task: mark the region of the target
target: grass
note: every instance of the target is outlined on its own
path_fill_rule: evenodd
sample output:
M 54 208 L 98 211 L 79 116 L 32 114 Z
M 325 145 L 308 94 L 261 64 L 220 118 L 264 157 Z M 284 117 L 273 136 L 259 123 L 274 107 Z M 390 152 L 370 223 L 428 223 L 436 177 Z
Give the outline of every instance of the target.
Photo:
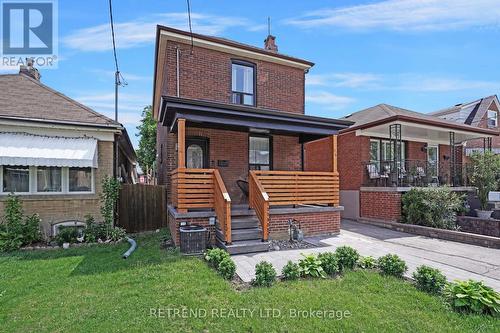
M 151 331 L 174 332 L 306 332 L 349 332 L 354 331 L 383 332 L 498 332 L 500 320 L 485 316 L 463 315 L 451 311 L 437 298 L 418 291 L 409 283 L 390 277 L 384 277 L 372 272 L 360 271 L 346 273 L 343 277 L 335 280 L 305 280 L 290 282 L 281 282 L 270 288 L 253 288 L 243 292 L 235 291 L 230 283 L 222 279 L 200 259 L 180 256 L 177 252 L 161 250 L 159 246 L 160 235 L 138 237 L 138 250 L 127 260 L 121 259 L 121 254 L 128 248 L 127 244 L 35 252 L 18 252 L 0 257 L 0 332 L 63 332 L 67 331 L 106 332 L 142 332 Z M 305 318 L 290 318 L 290 309 L 349 311 L 351 315 L 345 319 Z M 184 309 L 201 309 L 197 318 L 167 317 L 167 308 Z M 220 309 L 246 309 L 254 314 L 238 318 L 223 315 Z M 163 309 L 163 319 L 150 313 Z M 273 314 L 281 316 L 274 317 L 265 309 L 276 309 Z

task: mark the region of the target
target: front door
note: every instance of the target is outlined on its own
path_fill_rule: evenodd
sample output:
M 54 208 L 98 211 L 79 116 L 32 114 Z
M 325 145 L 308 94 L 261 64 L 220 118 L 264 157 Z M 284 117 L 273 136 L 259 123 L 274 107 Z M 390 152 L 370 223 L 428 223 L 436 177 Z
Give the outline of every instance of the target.
M 209 168 L 208 143 L 208 139 L 201 137 L 187 137 L 186 140 L 186 168 Z

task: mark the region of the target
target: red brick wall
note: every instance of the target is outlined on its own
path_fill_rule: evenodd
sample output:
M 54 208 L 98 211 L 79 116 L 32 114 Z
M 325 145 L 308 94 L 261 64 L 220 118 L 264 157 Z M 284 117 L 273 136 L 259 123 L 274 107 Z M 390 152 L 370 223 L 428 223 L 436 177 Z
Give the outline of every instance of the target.
M 248 61 L 256 64 L 256 83 L 257 87 L 256 94 L 257 101 L 256 106 L 271 109 L 296 113 L 304 113 L 304 90 L 305 74 L 303 70 L 296 68 L 259 60 L 240 57 L 227 53 L 195 46 L 192 55 L 190 51 L 192 46 L 168 40 L 166 50 L 166 61 L 164 69 L 168 73 L 164 76 L 163 95 L 176 96 L 176 46 L 181 49 L 180 64 L 180 97 L 207 100 L 226 103 L 231 103 L 231 60 L 235 59 Z
M 333 234 L 340 232 L 340 211 L 334 211 L 332 212 L 318 212 L 299 214 L 286 214 L 280 215 L 270 214 L 269 227 L 269 234 L 272 239 L 288 239 L 289 236 L 288 231 L 288 220 L 292 218 L 296 219 L 300 224 L 305 236 L 309 236 Z
M 193 136 L 205 137 L 209 139 L 209 154 L 210 168 L 218 168 L 226 187 L 234 204 L 245 202 L 246 199 L 236 183 L 239 178 L 246 179 L 248 175 L 248 132 L 243 132 L 191 127 L 187 126 L 186 131 L 186 137 Z M 274 170 L 301 170 L 301 145 L 297 137 L 273 135 L 273 164 Z M 167 131 L 159 126 L 157 142 L 162 152 L 158 151 L 159 156 L 158 171 L 159 169 L 158 180 L 159 184 L 167 184 L 167 199 L 170 204 L 170 177 L 167 175 L 177 167 L 177 156 L 176 147 L 177 137 L 176 133 L 167 133 Z M 228 167 L 217 167 L 217 160 L 226 160 L 230 163 Z
M 361 136 L 356 136 L 354 132 L 349 132 L 351 133 L 341 134 L 338 138 L 338 168 L 340 176 L 340 190 L 357 190 L 362 186 L 364 174 L 366 171 L 363 163 L 369 160 L 369 137 Z
M 427 160 L 427 153 L 425 149 L 422 149 L 425 147 L 425 143 L 423 142 L 408 141 L 406 145 L 406 158 L 410 160 L 414 160 L 425 161 Z
M 391 192 L 381 191 L 377 192 L 365 191 L 360 191 L 360 214 L 361 218 L 370 218 L 391 221 L 400 221 L 401 217 L 401 192 Z
M 332 138 L 326 138 L 306 143 L 304 146 L 304 171 L 321 171 L 323 172 L 332 170 Z M 340 156 L 337 157 L 340 159 Z

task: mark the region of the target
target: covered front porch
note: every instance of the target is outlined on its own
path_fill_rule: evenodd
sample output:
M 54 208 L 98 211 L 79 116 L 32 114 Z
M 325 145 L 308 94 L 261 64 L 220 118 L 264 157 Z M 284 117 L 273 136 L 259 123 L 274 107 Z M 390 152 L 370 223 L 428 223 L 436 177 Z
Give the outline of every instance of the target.
M 294 220 L 307 234 L 337 233 L 340 227 L 339 180 L 337 169 L 337 131 L 348 126 L 349 122 L 253 108 L 171 98 L 164 98 L 165 116 L 162 123 L 168 127 L 170 137 L 175 140 L 175 166 L 168 175 L 171 230 L 175 232 L 181 220 L 209 226 L 221 246 L 230 246 L 234 243 L 254 241 L 265 242 L 270 238 L 283 238 L 288 236 L 289 220 Z M 315 172 L 303 170 L 302 144 L 309 141 L 328 137 L 332 142 L 331 158 L 333 167 L 331 171 Z
M 356 131 L 356 135 L 370 137 L 369 148 L 369 158 L 362 161 L 362 168 L 364 169 L 362 187 L 419 187 L 436 186 L 469 187 L 471 183 L 470 176 L 470 166 L 466 157 L 463 152 L 468 141 L 480 139 L 484 144 L 484 150 L 491 149 L 491 142 L 492 134 L 478 128 L 474 131 L 457 128 L 447 128 L 433 123 L 425 124 L 402 121 L 392 121 Z

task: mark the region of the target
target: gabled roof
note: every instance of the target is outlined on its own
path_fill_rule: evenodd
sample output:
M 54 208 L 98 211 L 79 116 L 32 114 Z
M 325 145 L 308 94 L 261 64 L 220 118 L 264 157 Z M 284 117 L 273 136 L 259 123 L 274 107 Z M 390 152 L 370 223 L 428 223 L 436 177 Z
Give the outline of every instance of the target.
M 97 127 L 108 127 L 122 129 L 121 124 L 91 109 L 34 79 L 24 74 L 9 74 L 5 75 L 0 75 L 0 118 L 63 123 L 73 124 Z
M 477 126 L 483 118 L 485 114 L 488 110 L 491 104 L 494 102 L 500 107 L 500 104 L 497 95 L 492 95 L 471 102 L 458 104 L 451 107 L 430 113 L 429 115 L 435 116 L 444 119 L 468 125 Z
M 341 118 L 343 120 L 348 120 L 354 122 L 353 126 L 340 132 L 348 132 L 353 130 L 366 128 L 398 120 L 409 122 L 431 125 L 447 128 L 487 134 L 498 135 L 495 131 L 458 123 L 442 119 L 438 117 L 413 111 L 385 104 L 378 104 L 378 105 L 356 112 Z

